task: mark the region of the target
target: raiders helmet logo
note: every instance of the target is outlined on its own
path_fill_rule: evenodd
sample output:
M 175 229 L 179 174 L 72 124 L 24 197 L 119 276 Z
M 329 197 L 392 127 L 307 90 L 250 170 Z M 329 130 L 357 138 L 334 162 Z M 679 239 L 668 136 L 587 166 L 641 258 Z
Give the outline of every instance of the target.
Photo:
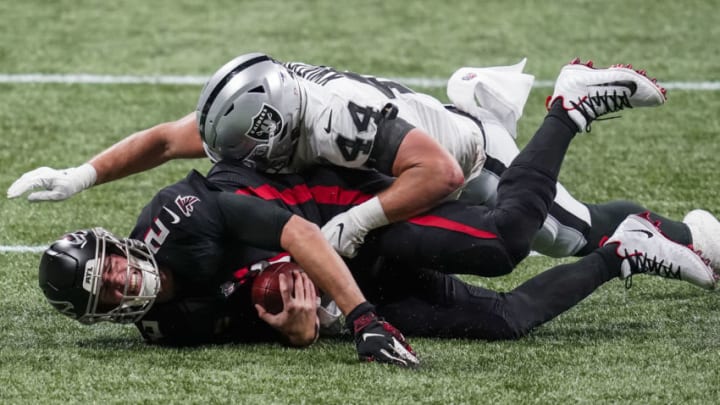
M 265 103 L 264 102 L 261 110 L 253 118 L 252 126 L 250 128 L 246 133 L 246 135 L 259 141 L 267 141 L 271 138 L 279 134 L 283 126 L 283 120 L 281 114 L 273 107 Z

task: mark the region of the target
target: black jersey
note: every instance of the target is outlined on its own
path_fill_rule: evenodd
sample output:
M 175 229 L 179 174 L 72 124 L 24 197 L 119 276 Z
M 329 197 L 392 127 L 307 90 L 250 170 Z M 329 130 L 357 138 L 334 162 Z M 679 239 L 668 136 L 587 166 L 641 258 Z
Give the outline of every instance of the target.
M 199 173 L 192 171 L 185 179 L 160 191 L 143 210 L 130 237 L 145 241 L 154 253 L 159 267 L 171 271 L 175 282 L 175 299 L 166 303 L 157 303 L 137 325 L 144 337 L 153 342 L 188 344 L 235 340 L 265 340 L 276 335 L 271 328 L 259 319 L 250 301 L 250 283 L 245 282 L 250 265 L 277 255 L 279 250 L 270 250 L 252 245 L 252 238 L 237 238 L 229 228 L 238 224 L 225 218 L 219 206 L 223 190 L 213 185 Z M 228 282 L 234 283 L 232 295 L 220 288 Z M 259 201 L 262 209 L 262 204 L 274 205 L 276 203 Z M 253 206 L 258 207 L 258 201 L 252 201 Z
M 142 211 L 130 237 L 144 241 L 154 253 L 159 266 L 172 272 L 175 282 L 175 299 L 166 303 L 156 303 L 137 325 L 144 337 L 154 342 L 183 344 L 228 341 L 268 340 L 280 336 L 259 319 L 250 300 L 250 265 L 278 256 L 280 229 L 272 225 L 274 216 L 280 222 L 294 213 L 320 226 L 338 213 L 367 200 L 390 183 L 391 178 L 371 173 L 317 168 L 309 178 L 295 174 L 275 175 L 262 174 L 242 166 L 219 162 L 210 171 L 207 178 L 193 170 L 181 181 L 161 190 Z M 248 201 L 231 215 L 223 215 L 222 200 L 229 192 Z M 275 249 L 266 248 L 274 239 L 277 245 Z M 232 285 L 232 293 L 222 288 Z M 286 212 L 286 218 L 277 212 Z
M 275 255 L 279 252 L 261 249 L 253 245 L 252 241 L 241 241 L 234 239 L 229 227 L 236 224 L 229 224 L 219 208 L 219 198 L 223 190 L 213 185 L 196 171 L 192 171 L 185 179 L 161 190 L 142 211 L 130 237 L 144 241 L 153 252 L 159 266 L 171 269 L 176 280 L 182 284 L 192 284 L 195 290 L 199 286 L 214 285 L 238 269 Z
M 391 185 L 393 179 L 375 171 L 356 170 L 330 166 L 317 166 L 308 169 L 299 174 L 275 174 L 259 173 L 245 167 L 221 161 L 214 165 L 208 175 L 208 180 L 218 187 L 242 195 L 253 196 L 273 203 L 320 226 L 339 213 L 364 202 Z

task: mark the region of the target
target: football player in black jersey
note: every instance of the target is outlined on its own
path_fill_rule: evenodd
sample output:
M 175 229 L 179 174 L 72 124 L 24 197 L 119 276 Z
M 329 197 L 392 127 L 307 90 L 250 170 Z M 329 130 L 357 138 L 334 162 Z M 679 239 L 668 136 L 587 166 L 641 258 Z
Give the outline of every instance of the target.
M 506 274 L 529 253 L 532 239 L 552 204 L 556 181 L 564 154 L 577 130 L 560 103 L 555 103 L 537 133 L 504 173 L 498 187 L 498 207 L 490 208 L 457 201 L 447 202 L 422 215 L 371 232 L 359 255 L 348 263 L 364 293 L 379 306 L 375 308 L 354 290 L 355 282 L 345 279 L 346 268 L 318 232 L 318 225 L 366 201 L 395 181 L 376 172 L 318 168 L 303 175 L 267 175 L 228 161 L 219 161 L 205 178 L 194 171 L 178 183 L 160 191 L 144 209 L 129 239 L 107 238 L 104 231 L 76 232 L 53 244 L 44 255 L 40 266 L 40 285 L 49 301 L 61 312 L 85 322 L 104 320 L 135 322 L 147 340 L 179 344 L 234 340 L 271 339 L 274 332 L 260 321 L 248 298 L 253 266 L 287 250 L 322 290 L 331 294 L 346 315 L 361 358 L 410 365 L 417 360 L 397 330 L 377 317 L 376 313 L 416 335 L 494 339 L 515 338 L 571 307 L 609 279 L 643 273 L 685 280 L 707 289 L 715 289 L 718 274 L 688 245 L 693 242 L 688 226 L 649 213 L 629 216 L 603 246 L 576 263 L 559 266 L 533 278 L 510 293 L 499 293 L 466 284 L 449 273 L 461 273 L 491 276 Z M 301 344 L 308 344 L 315 336 L 305 332 L 317 323 L 312 315 L 287 320 L 279 332 L 302 330 Z M 309 288 L 305 280 L 299 280 L 300 295 Z M 347 304 L 347 295 L 361 301 Z M 303 232 L 292 231 L 298 223 Z M 103 288 L 115 291 L 108 295 Z

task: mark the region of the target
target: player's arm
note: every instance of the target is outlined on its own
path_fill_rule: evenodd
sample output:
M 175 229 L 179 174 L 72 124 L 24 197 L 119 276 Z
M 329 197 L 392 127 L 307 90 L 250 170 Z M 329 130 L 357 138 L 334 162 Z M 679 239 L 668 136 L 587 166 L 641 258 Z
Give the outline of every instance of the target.
M 176 121 L 163 123 L 135 133 L 120 141 L 94 157 L 88 162 L 96 169 L 97 177 L 95 184 L 101 184 L 154 168 L 172 159 L 185 158 L 199 158 L 205 155 L 196 122 L 195 113 L 191 113 Z
M 323 226 L 322 231 L 325 236 L 342 256 L 353 257 L 369 231 L 387 224 L 407 219 L 433 208 L 461 186 L 464 180 L 463 172 L 456 160 L 442 145 L 421 129 L 413 127 L 402 118 L 383 119 L 378 125 L 377 135 L 368 161 L 369 165 L 384 173 L 394 175 L 396 179 L 390 187 L 368 201 L 336 216 Z
M 349 327 L 354 331 L 357 350 L 361 359 L 368 361 L 388 362 L 404 366 L 413 366 L 419 363 L 414 352 L 397 329 L 376 316 L 374 307 L 366 301 L 345 263 L 325 239 L 318 226 L 281 208 L 254 197 L 241 196 L 225 192 L 218 196 L 218 207 L 230 232 L 240 240 L 261 248 L 287 251 L 304 270 L 317 287 L 332 297 L 347 319 Z
M 29 201 L 64 200 L 81 191 L 90 187 L 115 180 L 156 167 L 172 159 L 201 157 L 205 154 L 195 121 L 195 114 L 192 113 L 176 121 L 164 123 L 135 133 L 120 141 L 99 154 L 86 163 L 78 167 L 59 170 L 43 167 L 27 172 L 13 183 L 7 191 L 8 198 L 16 198 L 29 191 L 40 190 L 32 193 L 27 197 Z
M 390 172 L 397 180 L 386 190 L 381 192 L 378 196 L 384 212 L 390 222 L 405 220 L 430 209 L 438 204 L 461 186 L 464 181 L 463 172 L 455 158 L 441 145 L 432 137 L 419 128 L 413 128 L 404 137 L 398 148 L 392 163 Z
M 218 197 L 218 207 L 223 217 L 226 229 L 234 235 L 238 240 L 259 248 L 278 251 L 287 251 L 304 270 L 319 289 L 331 295 L 340 309 L 346 315 L 365 300 L 345 263 L 324 238 L 318 226 L 275 205 L 254 197 L 236 195 L 232 193 L 222 192 Z

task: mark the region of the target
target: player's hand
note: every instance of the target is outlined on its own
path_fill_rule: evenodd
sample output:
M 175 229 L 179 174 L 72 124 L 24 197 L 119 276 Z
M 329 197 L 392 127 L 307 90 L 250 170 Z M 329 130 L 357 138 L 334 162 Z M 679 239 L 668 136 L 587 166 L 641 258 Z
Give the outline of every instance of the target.
M 337 215 L 324 225 L 321 230 L 325 238 L 341 256 L 352 258 L 357 254 L 357 250 L 364 242 L 365 237 L 369 231 L 388 224 L 389 223 L 378 197 L 374 197 L 369 200 L 361 204 L 356 206 L 345 212 Z
M 369 230 L 360 226 L 351 214 L 352 210 L 338 214 L 334 217 L 321 228 L 321 230 L 325 238 L 339 255 L 350 258 L 355 257 L 360 246 L 364 243 L 364 239 Z
M 361 361 L 389 363 L 405 367 L 413 367 L 418 366 L 420 362 L 416 354 L 400 332 L 393 326 L 376 315 L 373 306 L 365 302 L 352 311 L 348 318 L 348 327 L 353 330 L 357 351 Z
M 97 174 L 92 165 L 86 163 L 80 167 L 58 170 L 47 167 L 42 167 L 28 172 L 23 175 L 12 184 L 7 191 L 7 198 L 15 198 L 20 196 L 29 191 L 39 189 L 42 191 L 37 191 L 29 194 L 27 198 L 30 202 L 47 200 L 58 201 L 66 199 L 79 192 L 90 187 L 95 183 Z
M 287 337 L 290 345 L 301 347 L 310 345 L 318 338 L 319 320 L 317 314 L 317 306 L 318 302 L 316 288 L 305 272 L 292 272 L 294 284 L 293 286 L 283 273 L 279 275 L 279 287 L 283 302 L 283 310 L 277 314 L 268 313 L 261 305 L 255 305 L 259 317 Z

